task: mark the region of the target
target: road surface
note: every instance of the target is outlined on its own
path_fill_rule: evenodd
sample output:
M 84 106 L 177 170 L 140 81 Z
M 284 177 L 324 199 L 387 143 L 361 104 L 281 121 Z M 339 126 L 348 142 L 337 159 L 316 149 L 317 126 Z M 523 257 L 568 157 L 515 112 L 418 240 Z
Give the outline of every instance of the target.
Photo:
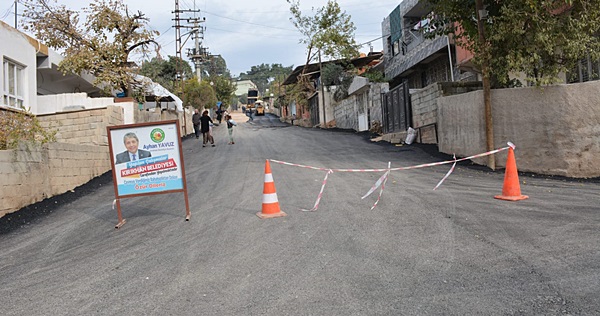
M 116 230 L 117 214 L 112 208 L 114 194 L 111 177 L 105 176 L 62 197 L 50 199 L 29 209 L 44 208 L 43 216 L 32 218 L 18 212 L 0 220 L 5 230 L 0 235 L 0 304 L 3 315 L 412 315 L 600 315 L 600 223 L 599 183 L 593 182 L 521 175 L 521 190 L 531 198 L 513 203 L 492 198 L 501 193 L 504 173 L 460 165 L 437 190 L 433 189 L 451 165 L 391 172 L 378 205 L 371 211 L 380 190 L 361 200 L 383 173 L 330 173 L 316 212 L 299 211 L 313 207 L 327 172 L 274 163 L 270 163 L 280 205 L 287 217 L 260 220 L 255 214 L 261 211 L 266 158 L 321 168 L 379 168 L 407 166 L 440 161 L 441 157 L 430 155 L 420 147 L 370 143 L 362 134 L 288 126 L 268 116 L 235 126 L 235 145 L 227 145 L 227 132 L 224 124 L 215 128 L 216 147 L 201 148 L 201 142 L 192 137 L 182 141 L 192 219 L 186 223 L 184 198 L 181 193 L 122 199 L 123 216 L 128 222 Z

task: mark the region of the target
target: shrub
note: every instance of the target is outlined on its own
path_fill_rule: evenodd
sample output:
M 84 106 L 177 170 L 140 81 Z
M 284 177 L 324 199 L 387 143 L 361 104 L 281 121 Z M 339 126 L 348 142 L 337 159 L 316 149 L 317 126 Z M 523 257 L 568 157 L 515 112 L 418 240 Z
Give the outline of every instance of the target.
M 0 130 L 0 150 L 3 150 L 16 148 L 20 141 L 26 141 L 41 144 L 55 141 L 56 130 L 47 130 L 42 127 L 37 117 L 30 112 L 29 110 L 22 107 L 21 110 L 0 110 L 0 126 L 3 126 Z

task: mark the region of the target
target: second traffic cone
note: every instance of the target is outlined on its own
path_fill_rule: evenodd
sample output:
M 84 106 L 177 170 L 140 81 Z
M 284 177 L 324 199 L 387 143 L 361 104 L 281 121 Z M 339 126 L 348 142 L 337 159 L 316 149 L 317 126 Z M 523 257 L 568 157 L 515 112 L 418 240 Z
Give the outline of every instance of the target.
M 526 199 L 529 197 L 521 194 L 516 162 L 514 155 L 514 151 L 511 146 L 509 149 L 506 165 L 504 182 L 502 191 L 502 195 L 495 196 L 496 199 L 499 199 L 511 201 L 516 201 Z
M 274 183 L 271 171 L 269 160 L 266 160 L 265 170 L 264 185 L 262 203 L 262 212 L 257 213 L 256 215 L 262 219 L 286 216 L 287 214 L 281 211 L 280 208 Z

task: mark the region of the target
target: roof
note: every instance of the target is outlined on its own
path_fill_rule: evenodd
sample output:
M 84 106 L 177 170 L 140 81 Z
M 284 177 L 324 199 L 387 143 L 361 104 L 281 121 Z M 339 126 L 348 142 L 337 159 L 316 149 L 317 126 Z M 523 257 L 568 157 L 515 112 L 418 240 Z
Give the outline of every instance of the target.
M 140 75 L 135 75 L 135 79 L 138 83 L 143 85 L 145 94 L 145 100 L 151 102 L 155 101 L 160 102 L 173 102 L 176 106 L 178 112 L 183 112 L 183 103 L 181 99 L 158 83 L 153 82 L 150 78 Z
M 356 67 L 364 67 L 368 65 L 375 60 L 379 59 L 383 57 L 383 53 L 379 52 L 374 53 L 369 53 L 369 55 L 364 57 L 359 57 L 351 60 L 351 63 Z M 289 76 L 285 80 L 282 85 L 288 85 L 292 84 L 297 83 L 298 77 L 302 72 L 305 66 L 306 65 L 302 65 L 295 68 Z M 310 75 L 312 80 L 320 76 L 320 67 L 319 63 L 315 63 L 311 64 L 308 64 L 304 75 Z M 322 63 L 322 65 L 331 64 L 341 64 L 343 60 L 334 60 L 332 61 L 327 61 Z

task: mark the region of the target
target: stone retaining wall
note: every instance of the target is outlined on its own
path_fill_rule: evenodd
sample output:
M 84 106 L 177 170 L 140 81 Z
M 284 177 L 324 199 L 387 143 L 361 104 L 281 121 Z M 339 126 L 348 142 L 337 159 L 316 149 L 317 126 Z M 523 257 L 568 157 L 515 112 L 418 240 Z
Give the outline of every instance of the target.
M 65 112 L 60 112 L 53 114 L 42 115 L 37 116 L 43 128 L 57 130 L 56 138 L 57 142 L 61 142 L 73 144 L 94 145 L 99 145 L 108 146 L 107 126 L 118 125 L 123 124 L 123 108 L 119 106 L 108 106 L 103 108 Z
M 544 174 L 579 178 L 600 177 L 600 110 L 600 80 L 582 83 L 535 88 L 494 89 L 491 96 L 494 138 L 494 148 L 504 147 L 508 141 L 513 142 L 516 146 L 515 154 L 519 171 L 526 171 Z M 486 151 L 485 123 L 482 90 L 464 94 L 438 98 L 438 111 L 439 151 L 464 157 Z M 506 160 L 506 152 L 496 155 L 496 165 L 503 168 Z M 486 158 L 475 159 L 477 163 L 486 164 Z
M 0 151 L 0 176 L 3 180 L 0 185 L 0 217 L 26 206 L 56 195 L 64 193 L 86 183 L 96 177 L 103 174 L 111 169 L 108 146 L 87 145 L 63 143 L 52 143 L 41 146 L 28 145 L 23 143 L 17 149 Z

